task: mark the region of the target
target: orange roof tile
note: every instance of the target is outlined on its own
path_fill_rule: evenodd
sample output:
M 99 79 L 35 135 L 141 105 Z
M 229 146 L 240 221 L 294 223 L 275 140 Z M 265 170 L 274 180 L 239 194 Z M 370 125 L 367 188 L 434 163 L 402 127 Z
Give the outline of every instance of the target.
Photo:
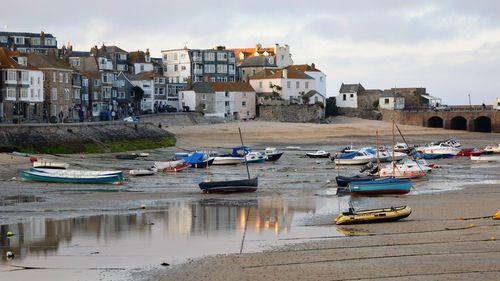
M 224 82 L 226 83 L 220 82 L 222 83 L 210 83 L 210 85 L 214 91 L 218 91 L 237 92 L 254 92 L 254 90 L 250 84 L 249 83 L 237 82 Z

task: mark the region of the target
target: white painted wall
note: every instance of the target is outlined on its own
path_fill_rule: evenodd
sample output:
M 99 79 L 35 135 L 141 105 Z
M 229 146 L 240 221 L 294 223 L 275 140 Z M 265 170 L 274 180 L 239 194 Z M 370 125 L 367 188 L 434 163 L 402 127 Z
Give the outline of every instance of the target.
M 279 44 L 275 44 L 274 49 L 275 54 L 276 58 L 276 64 L 278 68 L 284 68 L 293 65 L 293 61 L 291 57 L 289 45 L 280 46 Z
M 138 74 L 139 73 L 149 71 L 153 71 L 154 69 L 153 64 L 151 63 L 134 63 L 134 75 Z M 141 70 L 141 66 L 142 66 L 144 70 Z
M 395 97 L 397 98 L 391 97 L 380 97 L 379 100 L 379 106 L 381 109 L 394 110 L 399 110 L 404 109 L 405 102 L 404 97 Z
M 187 90 L 185 91 L 180 91 L 179 94 L 179 103 L 178 108 L 182 111 L 184 106 L 188 106 L 190 111 L 194 111 L 196 108 L 196 93 L 192 90 Z
M 319 71 L 307 71 L 304 73 L 314 78 L 315 82 L 315 90 L 320 93 L 324 96 L 327 97 L 326 92 L 326 76 L 323 72 Z
M 336 103 L 337 107 L 353 108 L 357 108 L 358 107 L 357 100 L 357 93 L 339 93 L 339 94 L 336 98 Z
M 139 86 L 144 92 L 144 97 L 141 103 L 141 110 L 154 110 L 154 101 L 155 103 L 154 94 L 154 83 L 153 79 L 149 79 L 147 80 L 132 80 L 131 83 L 135 86 Z
M 256 93 L 254 92 L 231 92 L 234 97 L 234 108 L 232 112 L 238 112 L 238 118 L 241 119 L 250 119 L 255 117 L 256 113 Z M 243 106 L 243 102 L 245 102 L 245 106 Z
M 185 83 L 191 75 L 191 62 L 189 56 L 188 49 L 181 49 L 179 50 L 170 50 L 162 51 L 162 58 L 164 69 L 164 76 L 169 78 L 169 83 Z M 165 61 L 165 54 L 168 57 Z M 174 69 L 177 64 L 177 71 Z
M 279 78 L 274 79 L 250 79 L 249 83 L 257 93 L 269 93 L 273 91 L 269 84 L 278 85 L 282 87 L 281 96 L 284 100 L 299 99 L 301 92 L 306 93 L 311 90 L 316 90 L 315 80 L 311 79 L 299 79 Z M 296 86 L 298 82 L 298 87 Z
M 30 70 L 28 75 L 29 77 L 30 84 L 28 90 L 28 97 L 27 101 L 34 102 L 43 102 L 44 98 L 43 83 L 43 72 L 41 71 Z M 31 95 L 33 91 L 33 98 Z

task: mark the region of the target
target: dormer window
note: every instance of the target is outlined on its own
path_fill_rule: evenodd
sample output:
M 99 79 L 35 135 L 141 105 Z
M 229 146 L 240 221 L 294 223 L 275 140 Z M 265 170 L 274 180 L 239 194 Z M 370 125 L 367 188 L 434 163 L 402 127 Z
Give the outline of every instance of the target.
M 146 55 L 145 58 L 145 62 L 150 63 L 151 61 L 151 60 L 150 56 Z

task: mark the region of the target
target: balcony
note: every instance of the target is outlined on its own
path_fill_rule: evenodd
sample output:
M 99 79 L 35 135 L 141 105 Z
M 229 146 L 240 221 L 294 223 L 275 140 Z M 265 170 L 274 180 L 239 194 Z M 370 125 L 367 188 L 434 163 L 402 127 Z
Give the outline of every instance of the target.
M 202 56 L 193 56 L 192 58 L 193 62 L 202 62 Z
M 233 69 L 229 69 L 228 72 L 229 75 L 234 75 L 235 74 L 235 70 Z
M 202 75 L 203 74 L 203 70 L 201 69 L 194 69 L 193 72 L 195 75 Z
M 228 60 L 229 63 L 235 63 L 235 58 L 234 57 L 230 57 Z

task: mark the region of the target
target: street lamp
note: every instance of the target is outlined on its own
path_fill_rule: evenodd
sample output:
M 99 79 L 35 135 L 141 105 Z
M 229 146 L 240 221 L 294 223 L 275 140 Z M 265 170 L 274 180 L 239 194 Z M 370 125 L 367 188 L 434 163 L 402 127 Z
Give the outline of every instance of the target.
M 470 110 L 472 110 L 472 108 L 470 94 L 468 94 L 469 104 Z

